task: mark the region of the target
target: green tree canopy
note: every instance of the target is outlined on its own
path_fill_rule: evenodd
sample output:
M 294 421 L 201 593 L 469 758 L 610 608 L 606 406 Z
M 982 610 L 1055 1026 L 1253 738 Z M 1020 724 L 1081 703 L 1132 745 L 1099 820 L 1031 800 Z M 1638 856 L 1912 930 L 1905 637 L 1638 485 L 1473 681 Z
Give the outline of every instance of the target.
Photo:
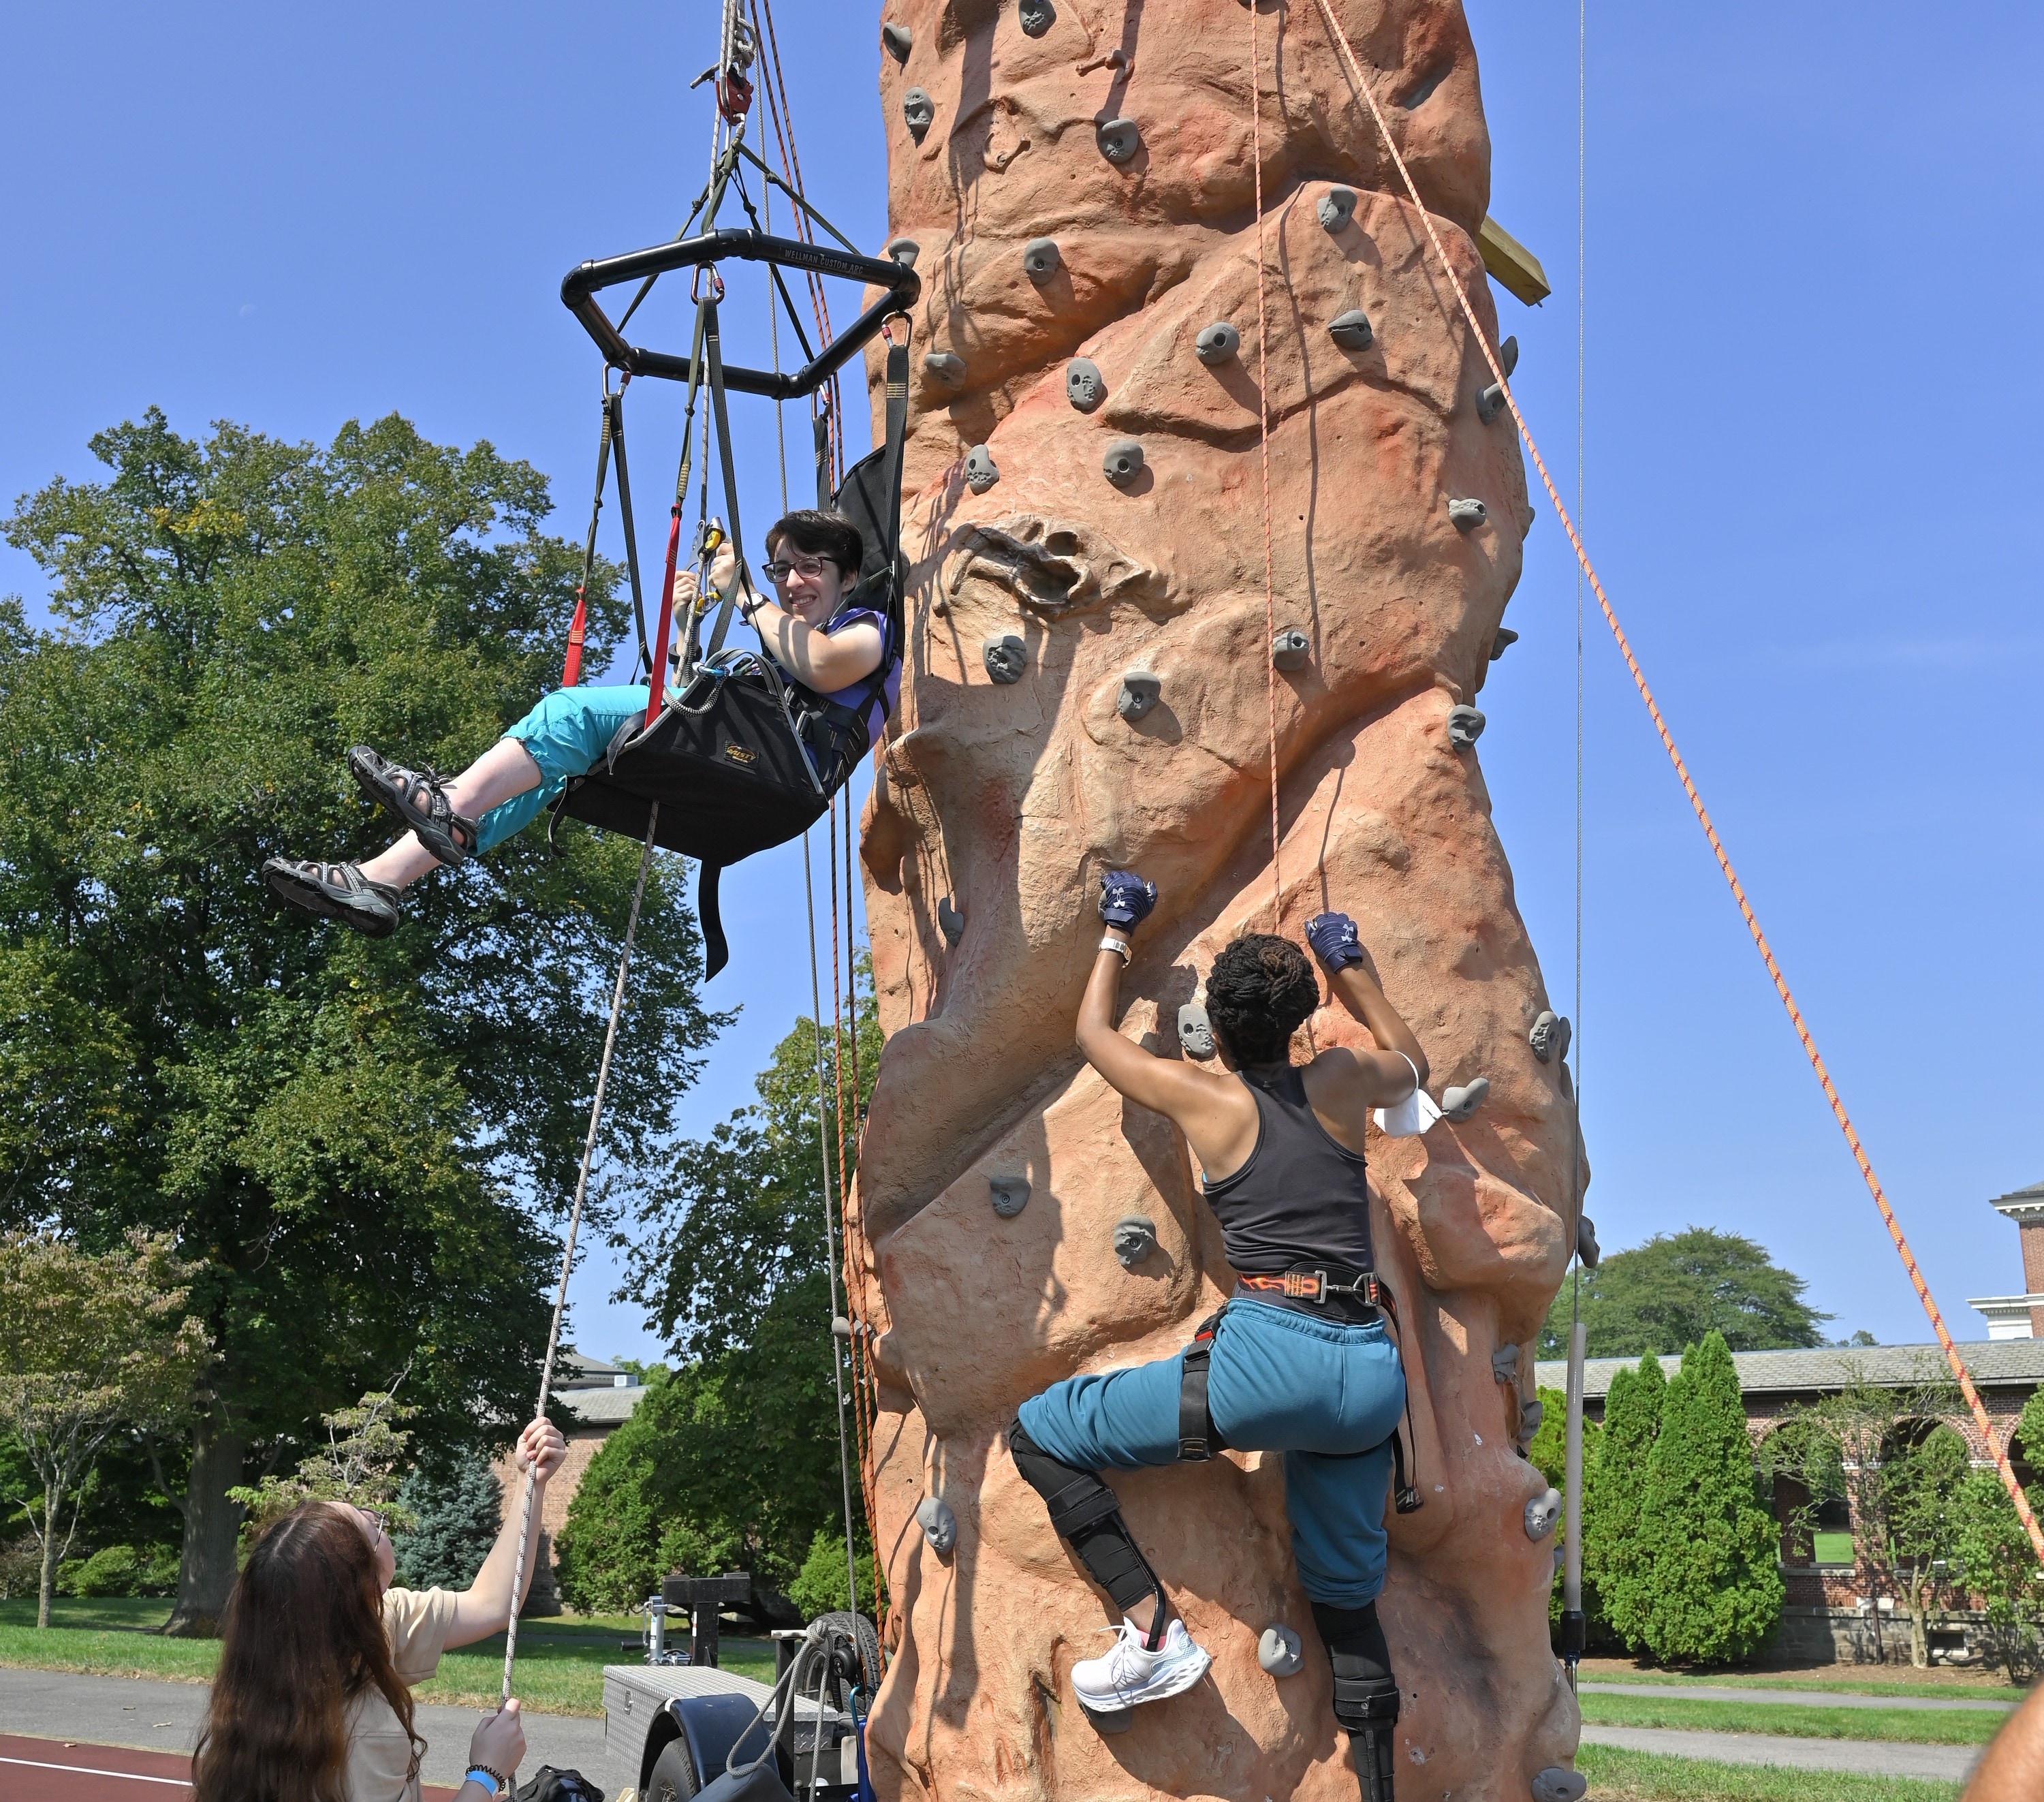
M 0 603 L 0 1224 L 57 1222 L 91 1248 L 136 1225 L 174 1235 L 215 1354 L 192 1440 L 177 1626 L 204 1631 L 231 1582 L 238 1516 L 229 1488 L 309 1450 L 319 1419 L 405 1367 L 421 1442 L 509 1435 L 532 1403 L 555 1246 L 545 1225 L 573 1184 L 638 847 L 575 830 L 556 859 L 536 832 L 410 891 L 402 930 L 377 942 L 280 911 L 259 880 L 267 855 L 363 857 L 389 837 L 389 825 L 354 793 L 340 760 L 351 742 L 368 742 L 413 765 L 459 768 L 555 680 L 580 556 L 539 526 L 549 506 L 544 478 L 482 443 L 467 451 L 429 444 L 401 418 L 346 425 L 324 449 L 220 424 L 203 442 L 179 437 L 156 410 L 93 439 L 106 480 L 52 483 L 18 503 L 4 531 L 48 574 L 52 627 L 32 630 L 19 602 Z M 654 1167 L 714 1021 L 698 1005 L 699 945 L 675 859 L 661 857 L 650 884 L 612 1084 L 604 1152 L 613 1170 Z M 590 589 L 592 663 L 601 668 L 624 622 L 607 568 Z
M 1639 1522 L 1648 1463 L 1658 1434 L 1666 1384 L 1658 1361 L 1646 1355 L 1635 1369 L 1619 1369 L 1608 1392 L 1596 1457 L 1589 1468 L 1585 1486 L 1583 1533 L 1585 1587 L 1596 1589 L 1605 1625 L 1628 1648 L 1643 1646 L 1645 1605 Z
M 1734 1661 L 1750 1657 L 1767 1643 L 1778 1626 L 1785 1595 L 1780 1572 L 1778 1526 L 1759 1499 L 1755 1465 L 1738 1379 L 1723 1336 L 1713 1331 L 1688 1350 L 1662 1403 L 1660 1430 L 1648 1457 L 1638 1528 L 1641 1595 L 1632 1607 L 1642 1639 L 1658 1661 L 1674 1665 Z
M 816 1034 L 805 1018 L 780 1043 L 757 1083 L 759 1101 L 717 1126 L 707 1141 L 682 1145 L 663 1184 L 644 1208 L 625 1293 L 644 1301 L 681 1361 L 593 1460 L 559 1540 L 562 1592 L 573 1607 L 637 1605 L 669 1571 L 705 1574 L 743 1564 L 777 1588 L 790 1588 L 824 1534 L 835 1539 L 842 1594 L 844 1527 L 818 1123 Z M 827 1029 L 820 1049 L 825 1093 L 822 1119 L 836 1193 L 836 1045 Z M 863 1006 L 856 1097 L 863 1103 L 877 1068 L 879 1038 Z M 804 1592 L 820 1593 L 820 1565 Z
M 1673 1356 L 1716 1330 L 1733 1351 L 1822 1345 L 1819 1326 L 1831 1316 L 1815 1311 L 1803 1301 L 1805 1280 L 1773 1263 L 1764 1247 L 1743 1236 L 1693 1226 L 1676 1234 L 1657 1234 L 1640 1246 L 1605 1255 L 1596 1269 L 1582 1272 L 1581 1305 L 1589 1356 L 1632 1357 L 1650 1351 Z M 1551 1307 L 1539 1339 L 1540 1357 L 1566 1357 L 1570 1320 L 1570 1286 L 1566 1284 Z

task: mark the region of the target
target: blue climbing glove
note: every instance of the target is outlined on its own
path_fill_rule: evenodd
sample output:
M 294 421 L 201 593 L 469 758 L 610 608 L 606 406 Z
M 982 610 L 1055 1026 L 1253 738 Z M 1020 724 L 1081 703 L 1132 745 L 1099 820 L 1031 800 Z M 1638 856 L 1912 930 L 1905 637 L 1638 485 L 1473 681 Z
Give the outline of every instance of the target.
M 1100 911 L 1103 921 L 1111 926 L 1130 930 L 1147 916 L 1155 904 L 1158 892 L 1155 883 L 1132 872 L 1108 872 L 1103 876 Z
M 1332 972 L 1365 962 L 1356 922 L 1345 913 L 1324 911 L 1307 922 L 1305 930 L 1309 944 L 1326 968 Z

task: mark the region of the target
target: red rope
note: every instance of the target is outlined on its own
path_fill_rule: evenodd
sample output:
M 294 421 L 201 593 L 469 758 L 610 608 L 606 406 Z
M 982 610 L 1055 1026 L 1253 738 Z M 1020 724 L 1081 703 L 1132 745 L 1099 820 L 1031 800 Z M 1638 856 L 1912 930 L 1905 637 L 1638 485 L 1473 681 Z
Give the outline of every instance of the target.
M 1372 117 L 1499 387 L 1708 841 L 1928 1319 L 1943 1353 L 2040 1562 L 2044 1562 L 2044 1536 L 1995 1430 L 1748 899 L 1581 538 L 1508 385 L 1496 355 L 1485 336 L 1376 101 L 1330 10 L 1328 0 L 1315 0 L 1324 24 L 1345 66 L 1351 87 Z
M 1270 823 L 1274 891 L 1273 930 L 1281 930 L 1282 891 L 1280 841 L 1276 690 L 1274 554 L 1270 471 L 1270 425 L 1267 391 L 1267 330 L 1261 139 L 1260 39 L 1257 0 L 1248 0 L 1251 56 L 1248 73 L 1252 104 L 1252 140 L 1254 192 L 1262 542 L 1266 610 L 1266 711 L 1269 749 Z

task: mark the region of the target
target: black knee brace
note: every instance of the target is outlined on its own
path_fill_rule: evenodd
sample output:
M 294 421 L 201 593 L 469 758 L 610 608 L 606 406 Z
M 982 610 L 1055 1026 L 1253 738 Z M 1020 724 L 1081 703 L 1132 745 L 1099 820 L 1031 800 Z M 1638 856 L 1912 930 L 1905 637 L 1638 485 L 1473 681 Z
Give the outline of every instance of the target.
M 1393 1729 L 1400 1712 L 1400 1694 L 1390 1669 L 1388 1646 L 1374 1603 L 1351 1610 L 1317 1603 L 1312 1604 L 1314 1620 L 1330 1655 L 1334 1684 L 1334 1712 L 1339 1723 L 1349 1731 L 1358 1753 L 1357 1762 L 1365 1802 L 1393 1802 Z
M 1154 1596 L 1158 1605 L 1154 1636 L 1162 1635 L 1166 1599 L 1162 1585 L 1128 1533 L 1113 1493 L 1095 1473 L 1067 1465 L 1041 1450 L 1030 1438 L 1017 1418 L 1009 1430 L 1009 1451 L 1020 1473 L 1046 1500 L 1053 1530 L 1070 1545 L 1085 1569 L 1125 1615 L 1145 1599 Z

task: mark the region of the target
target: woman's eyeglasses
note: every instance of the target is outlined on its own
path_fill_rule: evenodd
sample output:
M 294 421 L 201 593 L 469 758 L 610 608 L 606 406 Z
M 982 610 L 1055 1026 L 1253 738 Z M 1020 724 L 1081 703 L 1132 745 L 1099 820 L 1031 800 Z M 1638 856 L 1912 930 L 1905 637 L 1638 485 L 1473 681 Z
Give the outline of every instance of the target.
M 772 581 L 778 583 L 785 581 L 791 573 L 798 573 L 810 579 L 819 578 L 827 568 L 832 567 L 826 559 L 808 556 L 798 556 L 790 559 L 776 558 L 761 564 L 762 572 Z

